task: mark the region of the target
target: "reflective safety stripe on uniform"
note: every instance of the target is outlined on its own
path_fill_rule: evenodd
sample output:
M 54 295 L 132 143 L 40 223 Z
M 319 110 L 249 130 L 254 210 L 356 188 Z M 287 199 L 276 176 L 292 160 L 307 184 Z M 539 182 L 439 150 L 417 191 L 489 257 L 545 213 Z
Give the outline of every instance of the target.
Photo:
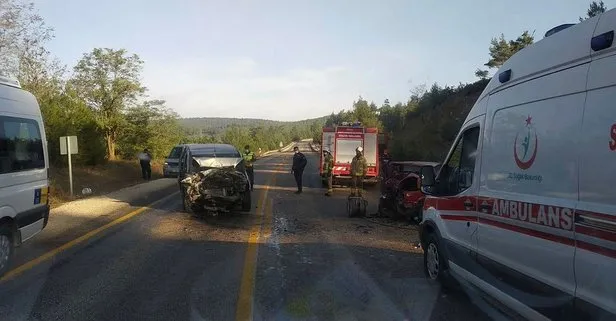
M 243 154 L 243 158 L 247 167 L 251 167 L 253 166 L 254 154 L 253 152 L 248 152 L 250 153 L 245 153 Z

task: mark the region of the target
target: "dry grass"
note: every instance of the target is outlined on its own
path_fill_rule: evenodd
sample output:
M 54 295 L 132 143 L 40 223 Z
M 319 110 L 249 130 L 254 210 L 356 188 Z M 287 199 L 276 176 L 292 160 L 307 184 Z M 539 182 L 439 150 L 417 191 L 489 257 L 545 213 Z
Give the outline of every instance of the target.
M 144 182 L 141 176 L 141 170 L 137 161 L 127 161 L 119 160 L 96 166 L 73 166 L 73 183 L 74 197 L 70 198 L 70 193 L 68 168 L 58 168 L 54 167 L 50 168 L 51 193 L 50 198 L 50 204 L 52 208 L 60 205 L 65 202 L 80 198 L 97 195 L 102 195 L 129 186 Z M 157 161 L 152 163 L 152 179 L 162 178 L 162 162 Z M 82 195 L 82 189 L 89 188 L 93 191 L 91 195 Z

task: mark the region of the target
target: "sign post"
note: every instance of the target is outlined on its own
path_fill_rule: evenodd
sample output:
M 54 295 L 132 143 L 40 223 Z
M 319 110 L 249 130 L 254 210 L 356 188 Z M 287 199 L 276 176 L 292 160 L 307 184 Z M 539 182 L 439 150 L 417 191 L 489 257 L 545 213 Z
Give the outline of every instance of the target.
M 78 149 L 77 136 L 61 136 L 60 139 L 60 155 L 67 155 L 68 161 L 69 176 L 70 194 L 73 198 L 73 188 L 72 167 L 72 163 L 71 154 L 78 154 Z

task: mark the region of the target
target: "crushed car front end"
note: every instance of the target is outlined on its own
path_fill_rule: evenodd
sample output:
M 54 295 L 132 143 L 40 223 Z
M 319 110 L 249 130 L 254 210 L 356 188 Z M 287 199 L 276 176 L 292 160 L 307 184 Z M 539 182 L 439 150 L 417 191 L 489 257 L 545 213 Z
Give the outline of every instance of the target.
M 241 206 L 242 210 L 250 209 L 250 185 L 248 177 L 243 165 L 243 158 L 228 158 L 218 159 L 214 157 L 210 158 L 205 158 L 193 157 L 193 161 L 198 165 L 198 171 L 187 176 L 180 182 L 184 187 L 184 198 L 185 206 L 194 212 L 206 212 L 214 214 L 231 211 L 234 207 Z

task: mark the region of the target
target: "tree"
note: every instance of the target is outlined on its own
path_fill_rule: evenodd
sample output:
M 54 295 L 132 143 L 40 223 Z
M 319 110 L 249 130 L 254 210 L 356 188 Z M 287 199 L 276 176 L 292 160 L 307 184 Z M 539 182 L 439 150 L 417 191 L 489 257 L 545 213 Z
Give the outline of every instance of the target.
M 484 70 L 478 69 L 475 72 L 475 76 L 481 79 L 487 79 L 488 77 L 488 70 Z
M 21 59 L 25 56 L 39 55 L 45 51 L 43 44 L 53 37 L 51 28 L 47 27 L 42 18 L 37 14 L 33 3 L 27 3 L 16 0 L 0 0 L 0 58 L 0 72 L 12 76 L 17 76 L 19 72 Z
M 106 143 L 108 160 L 116 160 L 116 142 L 124 117 L 123 112 L 129 104 L 134 104 L 135 100 L 147 89 L 141 85 L 139 78 L 143 63 L 137 55 L 130 55 L 123 49 L 117 50 L 106 48 L 95 48 L 92 52 L 84 54 L 82 58 L 74 68 L 74 76 L 71 82 L 87 105 L 96 111 L 97 121 L 103 133 Z
M 126 158 L 132 158 L 140 151 L 144 148 L 148 148 L 155 157 L 163 157 L 167 155 L 174 145 L 178 144 L 182 140 L 181 129 L 178 122 L 178 116 L 176 113 L 165 106 L 165 101 L 161 100 L 151 100 L 135 106 L 128 108 L 125 114 L 125 125 L 119 133 L 118 139 L 119 153 Z
M 353 103 L 353 107 L 352 112 L 350 116 L 352 121 L 359 121 L 363 126 L 368 127 L 382 127 L 382 126 L 378 117 L 378 110 L 375 104 L 373 103 L 370 104 L 360 96 L 358 100 Z
M 522 49 L 534 42 L 534 36 L 528 33 L 528 31 L 524 31 L 516 40 L 511 40 L 507 41 L 502 33 L 498 39 L 494 37 L 491 41 L 491 44 L 489 48 L 489 53 L 490 57 L 489 61 L 484 65 L 490 68 L 498 68 L 503 65 L 505 61 L 506 61 L 517 52 Z
M 592 1 L 589 6 L 587 10 L 587 17 L 583 18 L 579 16 L 579 21 L 581 22 L 605 12 L 607 8 L 602 0 L 598 4 L 596 1 Z

